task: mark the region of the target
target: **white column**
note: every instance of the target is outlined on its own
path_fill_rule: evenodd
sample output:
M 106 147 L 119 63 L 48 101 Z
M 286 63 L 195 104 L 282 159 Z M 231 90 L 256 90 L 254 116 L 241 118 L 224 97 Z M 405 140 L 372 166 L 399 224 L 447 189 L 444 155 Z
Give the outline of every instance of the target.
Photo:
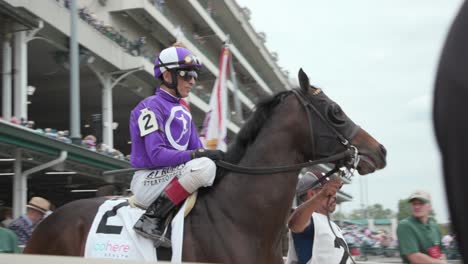
M 375 220 L 373 219 L 367 219 L 368 221 L 368 228 L 372 231 L 376 231 L 375 228 Z
M 27 177 L 22 177 L 22 170 L 21 149 L 16 148 L 14 152 L 14 159 L 15 157 L 14 166 L 13 189 L 13 217 L 16 218 L 26 213 L 27 193 Z
M 111 75 L 105 74 L 103 77 L 102 102 L 102 108 L 103 120 L 102 118 L 103 126 L 103 143 L 107 145 L 110 149 L 114 147 L 113 142 L 114 144 L 113 137 L 113 111 L 112 84 L 112 80 Z
M 15 70 L 14 81 L 14 88 L 15 92 L 14 97 L 14 114 L 18 120 L 22 119 L 27 120 L 27 74 L 27 46 L 26 31 L 15 32 L 14 43 L 14 66 Z
M 3 74 L 2 79 L 3 77 L 2 90 L 2 116 L 4 120 L 8 121 L 11 119 L 12 109 L 12 60 L 11 37 L 11 33 L 5 33 L 3 43 L 3 61 L 2 66 L 3 64 L 2 70 Z

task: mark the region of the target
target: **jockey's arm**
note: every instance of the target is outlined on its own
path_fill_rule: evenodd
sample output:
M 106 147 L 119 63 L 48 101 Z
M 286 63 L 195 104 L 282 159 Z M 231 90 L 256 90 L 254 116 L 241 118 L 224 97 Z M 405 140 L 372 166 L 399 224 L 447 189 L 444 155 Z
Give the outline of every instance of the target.
M 182 151 L 173 149 L 166 146 L 164 138 L 164 132 L 159 130 L 145 136 L 145 146 L 147 154 L 151 161 L 151 164 L 155 167 L 162 167 L 175 166 L 187 162 L 191 159 L 191 151 L 189 150 Z

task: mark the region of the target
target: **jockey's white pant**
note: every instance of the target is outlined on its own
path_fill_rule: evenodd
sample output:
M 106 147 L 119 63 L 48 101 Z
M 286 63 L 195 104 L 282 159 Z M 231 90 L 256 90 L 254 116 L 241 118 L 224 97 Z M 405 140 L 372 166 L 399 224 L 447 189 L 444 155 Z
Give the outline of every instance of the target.
M 201 187 L 207 187 L 212 185 L 214 181 L 216 173 L 216 165 L 210 158 L 202 157 L 174 167 L 168 167 L 156 170 L 141 170 L 135 172 L 131 182 L 130 188 L 138 204 L 147 208 L 161 193 L 172 180 L 176 176 L 180 184 L 188 193 L 192 193 Z

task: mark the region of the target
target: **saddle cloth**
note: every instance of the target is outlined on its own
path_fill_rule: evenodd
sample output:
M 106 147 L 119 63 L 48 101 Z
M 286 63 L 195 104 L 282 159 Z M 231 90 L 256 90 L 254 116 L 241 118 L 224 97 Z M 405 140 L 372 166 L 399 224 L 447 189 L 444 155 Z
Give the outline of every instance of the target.
M 85 258 L 92 258 L 120 259 L 131 260 L 143 260 L 149 262 L 157 262 L 157 256 L 152 240 L 144 238 L 136 233 L 133 229 L 135 223 L 145 211 L 137 207 L 130 206 L 128 198 L 118 198 L 105 201 L 99 208 L 88 234 L 85 247 Z M 171 236 L 173 253 L 171 263 L 181 263 L 182 255 L 183 226 L 184 220 L 184 212 L 187 206 L 187 200 L 172 221 L 172 234 Z

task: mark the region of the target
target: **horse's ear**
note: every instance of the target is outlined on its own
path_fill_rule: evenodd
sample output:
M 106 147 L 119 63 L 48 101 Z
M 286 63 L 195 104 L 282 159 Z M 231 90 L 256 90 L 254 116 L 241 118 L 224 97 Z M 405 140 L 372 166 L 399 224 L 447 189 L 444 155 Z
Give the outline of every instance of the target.
M 302 68 L 299 70 L 298 77 L 301 89 L 306 92 L 307 92 L 310 86 L 309 79 L 306 73 L 304 72 Z

